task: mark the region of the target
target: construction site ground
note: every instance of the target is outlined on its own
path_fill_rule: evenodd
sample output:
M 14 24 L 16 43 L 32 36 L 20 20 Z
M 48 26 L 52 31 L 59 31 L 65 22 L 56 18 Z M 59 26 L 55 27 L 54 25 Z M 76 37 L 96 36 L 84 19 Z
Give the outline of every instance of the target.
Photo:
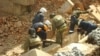
M 32 9 L 32 12 L 27 14 L 27 13 L 21 16 L 14 16 L 10 15 L 4 16 L 0 16 L 0 56 L 21 56 L 21 53 L 25 51 L 20 48 L 21 46 L 24 42 L 29 36 L 28 34 L 28 30 L 30 27 L 32 22 L 31 22 L 34 17 L 34 16 L 41 6 L 45 6 L 48 10 L 47 14 L 45 18 L 45 19 L 49 19 L 49 16 L 48 15 L 52 12 L 53 12 L 57 13 L 59 10 L 61 5 L 64 4 L 65 1 L 63 0 L 56 0 L 58 1 L 54 0 L 49 0 L 51 1 L 47 0 L 37 0 L 36 4 L 35 2 L 34 5 L 32 7 L 33 11 Z M 67 29 L 64 34 L 63 47 L 67 46 L 68 44 L 75 43 L 79 43 L 77 42 L 83 38 L 84 37 L 79 38 L 79 36 L 77 32 L 76 32 L 72 34 L 68 35 L 68 29 Z M 48 53 L 53 55 L 57 50 L 61 48 L 59 44 L 53 43 L 51 44 L 47 47 L 43 48 L 43 51 L 48 52 Z M 96 22 L 100 23 L 100 18 L 99 20 L 100 16 L 100 12 L 99 14 L 100 10 L 100 5 L 97 7 L 95 7 L 91 6 L 91 9 L 95 10 L 90 14 L 94 17 L 95 17 Z M 68 19 L 70 15 L 69 13 L 71 12 L 67 13 L 58 13 L 64 16 L 65 18 L 66 16 L 66 20 L 70 20 Z M 48 39 L 55 40 L 55 37 L 51 37 L 52 33 L 52 32 L 51 30 L 48 34 Z M 87 14 L 81 16 L 82 18 L 86 18 Z M 50 5 L 51 3 L 52 5 L 52 6 Z

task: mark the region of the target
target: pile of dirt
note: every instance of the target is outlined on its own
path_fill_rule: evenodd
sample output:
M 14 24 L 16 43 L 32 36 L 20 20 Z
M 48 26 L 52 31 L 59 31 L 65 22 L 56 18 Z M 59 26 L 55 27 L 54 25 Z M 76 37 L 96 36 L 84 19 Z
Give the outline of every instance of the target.
M 47 1 L 43 0 L 36 0 L 36 1 L 32 7 L 33 12 L 32 13 L 32 14 L 21 16 L 20 18 L 17 16 L 10 16 L 0 17 L 0 55 L 3 54 L 4 54 L 8 51 L 15 47 L 16 46 L 17 46 L 22 43 L 24 42 L 25 38 L 29 37 L 28 36 L 28 33 L 27 32 L 30 26 L 31 26 L 31 21 L 30 23 L 31 20 L 29 19 L 33 19 L 35 13 L 42 7 L 46 7 L 48 11 L 48 15 L 50 12 L 57 11 L 58 7 L 59 9 L 60 7 L 64 2 L 64 0 L 45 0 Z
M 34 12 L 37 11 L 42 7 L 46 7 L 48 11 L 48 13 L 52 12 L 57 11 L 57 8 L 58 10 L 61 6 L 66 0 L 36 0 L 33 6 L 33 10 Z
M 6 17 L 1 17 L 0 20 L 0 54 L 3 54 L 7 51 L 18 45 L 22 43 L 23 41 L 27 36 L 27 32 L 29 24 L 25 22 L 28 22 L 24 20 L 21 20 L 15 16 L 8 16 Z

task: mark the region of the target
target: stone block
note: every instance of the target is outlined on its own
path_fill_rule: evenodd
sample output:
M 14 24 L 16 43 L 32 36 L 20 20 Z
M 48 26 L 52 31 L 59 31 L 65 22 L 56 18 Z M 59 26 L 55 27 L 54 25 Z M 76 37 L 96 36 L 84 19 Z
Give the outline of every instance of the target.
M 33 49 L 28 52 L 22 55 L 23 56 L 53 56 L 41 50 L 35 49 Z
M 96 7 L 93 5 L 88 6 L 91 7 L 89 8 L 93 10 L 94 11 L 90 13 L 95 17 L 95 21 L 96 19 L 99 23 L 100 21 L 100 9 L 99 11 L 100 7 L 100 6 Z
M 53 44 L 49 46 L 44 48 L 43 51 L 44 51 L 50 54 L 54 54 L 60 47 L 60 45 L 58 44 Z
M 99 52 L 100 47 L 95 45 L 84 43 L 72 43 L 68 45 L 63 48 L 60 49 L 56 52 L 63 52 L 68 53 L 66 52 L 71 52 L 74 47 L 78 47 L 76 48 L 81 51 L 85 56 L 96 56 L 100 55 L 100 50 Z
M 71 11 L 71 10 L 74 5 L 74 4 L 71 0 L 67 0 L 61 7 L 58 11 L 59 13 L 63 13 Z
M 74 32 L 74 33 L 66 35 L 63 39 L 63 47 L 71 43 L 74 43 L 79 41 L 79 36 L 77 35 L 80 35 L 76 32 Z

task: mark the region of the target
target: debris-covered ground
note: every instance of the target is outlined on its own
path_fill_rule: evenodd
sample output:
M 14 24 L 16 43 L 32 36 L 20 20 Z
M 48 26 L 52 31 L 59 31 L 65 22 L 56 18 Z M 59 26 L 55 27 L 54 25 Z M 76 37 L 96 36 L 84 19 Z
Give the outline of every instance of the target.
M 30 24 L 26 23 L 28 21 L 21 20 L 18 18 L 13 16 L 9 16 L 7 17 L 1 17 L 0 20 L 0 54 L 5 54 L 5 52 L 15 47 L 23 42 L 23 40 L 27 37 L 27 33 L 28 25 Z
M 66 1 L 64 0 L 36 0 L 36 1 L 32 7 L 32 12 L 23 16 L 19 17 L 21 16 L 17 17 L 19 16 L 10 16 L 0 17 L 0 56 L 5 55 L 7 55 L 12 56 L 10 55 L 15 56 L 21 56 L 17 54 L 12 51 L 12 49 L 14 50 L 16 51 L 17 50 L 17 52 L 21 52 L 16 48 L 17 49 L 13 49 L 14 48 L 16 47 L 23 43 L 26 37 L 27 38 L 28 37 L 28 33 L 27 32 L 29 28 L 31 25 L 31 19 L 32 21 L 34 14 L 41 8 L 39 7 L 43 7 L 43 6 L 47 8 L 48 12 L 46 18 L 48 18 L 48 15 L 52 12 L 57 12 L 57 9 L 59 9 L 61 5 Z M 11 53 L 7 53 L 7 51 L 8 51 L 11 50 Z M 15 55 L 12 55 L 13 54 Z
M 31 19 L 33 19 L 34 13 L 35 13 L 41 8 L 39 7 L 43 7 L 43 6 L 47 8 L 49 11 L 50 13 L 53 9 L 53 11 L 57 11 L 55 10 L 58 9 L 60 5 L 65 1 L 61 0 L 57 0 L 59 1 L 55 0 L 45 0 L 47 1 L 43 0 L 37 0 L 35 4 L 32 6 L 33 10 L 32 13 L 29 14 L 25 16 L 20 17 L 16 16 L 8 16 L 0 17 L 0 56 L 3 55 L 8 55 L 7 52 L 8 51 L 14 48 L 24 42 L 24 39 L 28 37 L 28 36 L 27 32 L 29 28 L 31 25 Z M 52 6 L 49 5 L 53 4 L 52 5 Z M 54 3 L 57 2 L 56 4 Z M 19 55 L 14 55 L 17 56 Z M 12 56 L 14 56 L 13 54 Z

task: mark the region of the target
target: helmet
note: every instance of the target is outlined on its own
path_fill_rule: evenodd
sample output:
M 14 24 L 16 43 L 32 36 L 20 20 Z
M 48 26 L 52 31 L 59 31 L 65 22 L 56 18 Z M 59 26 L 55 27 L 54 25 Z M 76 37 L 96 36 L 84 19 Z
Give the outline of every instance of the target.
M 53 14 L 50 14 L 50 18 L 53 18 L 55 15 L 55 13 L 51 13 Z
M 40 12 L 44 13 L 47 12 L 47 9 L 43 7 L 40 9 Z
M 49 20 L 45 20 L 44 23 L 45 24 L 49 26 L 51 25 L 51 22 Z
M 28 32 L 29 33 L 31 37 L 35 38 L 36 36 L 36 32 L 34 28 L 30 28 Z

